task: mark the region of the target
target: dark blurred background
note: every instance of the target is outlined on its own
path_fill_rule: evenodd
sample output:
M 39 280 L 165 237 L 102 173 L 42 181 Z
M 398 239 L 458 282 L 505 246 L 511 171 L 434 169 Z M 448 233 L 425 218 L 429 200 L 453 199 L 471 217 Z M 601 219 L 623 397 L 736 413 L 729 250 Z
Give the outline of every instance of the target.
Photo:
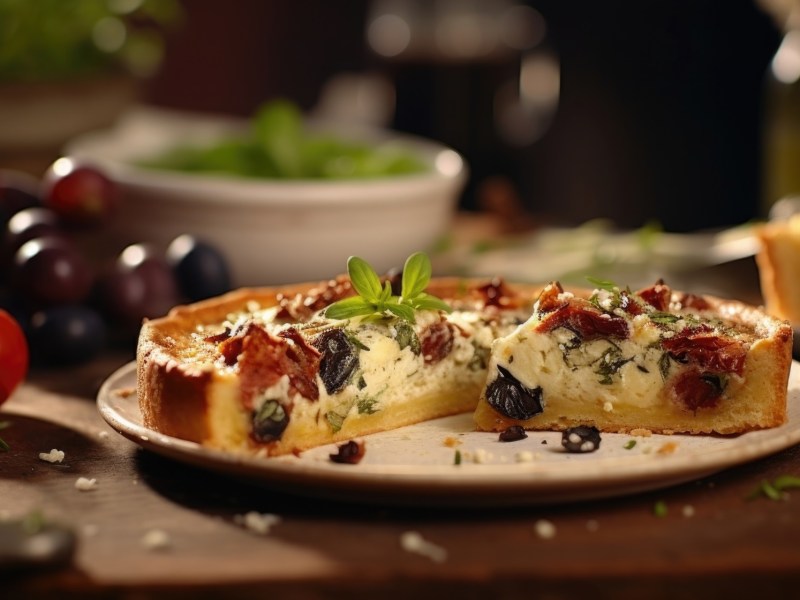
M 575 1 L 541 0 L 521 4 L 534 10 L 511 15 L 507 27 L 529 28 L 517 48 L 456 48 L 450 52 L 422 41 L 393 56 L 382 55 L 369 40 L 370 22 L 385 14 L 405 15 L 415 40 L 436 35 L 430 31 L 447 14 L 509 10 L 515 2 L 391 2 L 294 0 L 291 4 L 243 0 L 221 6 L 216 0 L 186 1 L 183 21 L 169 37 L 163 68 L 148 86 L 147 99 L 163 106 L 246 115 L 267 98 L 289 97 L 309 111 L 320 103 L 326 84 L 341 74 L 368 74 L 392 85 L 395 104 L 387 108 L 389 126 L 442 140 L 464 153 L 473 174 L 462 205 L 469 210 L 510 197 L 536 216 L 556 222 L 577 223 L 596 217 L 610 217 L 621 226 L 636 227 L 654 219 L 673 232 L 740 223 L 759 215 L 762 98 L 765 72 L 781 38 L 770 17 L 750 0 Z M 548 88 L 533 109 L 512 97 L 527 60 L 532 66 L 532 85 Z M 464 18 L 464 37 L 481 36 Z

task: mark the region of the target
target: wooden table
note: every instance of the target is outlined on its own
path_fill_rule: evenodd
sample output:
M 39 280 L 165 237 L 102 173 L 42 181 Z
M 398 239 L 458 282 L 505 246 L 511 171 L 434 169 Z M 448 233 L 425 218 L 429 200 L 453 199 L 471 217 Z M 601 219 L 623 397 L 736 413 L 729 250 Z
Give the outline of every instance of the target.
M 0 571 L 0 598 L 65 597 L 274 598 L 423 598 L 457 594 L 462 598 L 587 598 L 762 597 L 791 595 L 800 583 L 800 490 L 782 500 L 746 499 L 762 482 L 787 474 L 800 475 L 800 446 L 698 481 L 659 491 L 608 500 L 546 506 L 481 510 L 413 508 L 338 503 L 280 493 L 206 472 L 146 452 L 108 428 L 96 411 L 95 396 L 102 380 L 131 357 L 111 354 L 81 368 L 35 371 L 4 407 L 0 419 L 11 424 L 1 433 L 12 449 L 0 455 L 0 516 L 9 520 L 40 510 L 46 519 L 70 526 L 79 542 L 71 564 L 51 569 Z M 401 534 L 414 530 L 446 551 L 446 560 L 438 562 L 401 548 Z M 237 523 L 237 516 L 250 511 L 277 514 L 281 519 L 266 536 L 250 532 Z M 152 549 L 142 539 L 153 528 L 167 532 L 169 545 Z M 64 463 L 46 463 L 37 456 L 54 448 L 65 451 Z M 85 493 L 74 488 L 78 477 L 97 478 L 97 489 Z M 555 525 L 555 535 L 547 539 L 537 533 L 536 524 L 543 519 Z M 665 516 L 655 515 L 654 507 L 662 501 L 668 510 Z

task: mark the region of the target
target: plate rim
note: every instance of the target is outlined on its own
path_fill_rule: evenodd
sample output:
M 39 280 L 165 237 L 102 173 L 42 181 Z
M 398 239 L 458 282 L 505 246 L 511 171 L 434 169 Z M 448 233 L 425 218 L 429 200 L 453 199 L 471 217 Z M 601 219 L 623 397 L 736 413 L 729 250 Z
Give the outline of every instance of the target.
M 370 465 L 345 465 L 293 455 L 277 457 L 252 456 L 203 447 L 199 444 L 160 433 L 130 419 L 116 409 L 111 399 L 115 396 L 124 402 L 137 402 L 135 392 L 124 398 L 114 392 L 135 386 L 136 361 L 132 361 L 115 370 L 102 384 L 97 395 L 97 407 L 103 419 L 118 433 L 147 450 L 175 460 L 277 489 L 358 501 L 379 499 L 396 504 L 524 504 L 604 498 L 657 489 L 702 478 L 711 474 L 765 457 L 800 443 L 800 415 L 792 415 L 791 405 L 787 422 L 778 427 L 731 436 L 715 436 L 723 445 L 703 452 L 588 458 L 595 469 L 587 471 L 584 460 L 560 464 L 559 469 L 552 469 L 552 462 L 536 462 L 496 464 Z M 789 381 L 789 391 L 800 395 L 800 363 L 793 361 Z M 665 441 L 695 437 L 653 434 L 648 440 L 660 439 Z M 736 444 L 734 453 L 723 442 L 729 439 Z M 629 434 L 603 434 L 629 438 Z

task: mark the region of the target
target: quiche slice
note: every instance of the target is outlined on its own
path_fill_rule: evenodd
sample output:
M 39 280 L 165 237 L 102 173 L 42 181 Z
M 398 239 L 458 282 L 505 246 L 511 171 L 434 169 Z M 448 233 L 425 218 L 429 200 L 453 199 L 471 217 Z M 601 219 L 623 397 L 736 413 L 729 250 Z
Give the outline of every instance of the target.
M 477 428 L 499 432 L 514 424 L 536 430 L 562 429 L 588 424 L 606 432 L 628 432 L 641 429 L 659 433 L 731 434 L 781 425 L 787 416 L 787 382 L 791 365 L 792 331 L 790 325 L 755 308 L 735 301 L 678 292 L 661 283 L 635 293 L 608 285 L 593 291 L 566 291 L 556 282 L 544 288 L 528 321 L 493 343 L 488 378 L 475 413 Z
M 141 330 L 137 352 L 138 397 L 145 425 L 168 435 L 235 452 L 280 455 L 474 409 L 485 381 L 492 341 L 509 333 L 529 317 L 542 286 L 515 286 L 496 280 L 433 279 L 420 297 L 444 299 L 452 311 L 429 308 L 421 301 L 410 314 L 393 303 L 387 306 L 408 319 L 388 311 L 342 318 L 327 317 L 331 303 L 343 303 L 352 309 L 359 301 L 349 277 L 343 276 L 327 282 L 278 288 L 243 289 L 215 299 L 173 309 L 168 316 L 146 322 Z M 379 293 L 392 282 L 382 281 L 375 291 Z

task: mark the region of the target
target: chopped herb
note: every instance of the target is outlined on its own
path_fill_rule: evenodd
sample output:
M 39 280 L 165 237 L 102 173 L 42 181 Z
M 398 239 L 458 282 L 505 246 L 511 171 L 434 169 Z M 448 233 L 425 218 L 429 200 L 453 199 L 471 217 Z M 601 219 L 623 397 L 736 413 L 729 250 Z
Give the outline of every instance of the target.
M 591 276 L 586 276 L 587 281 L 597 288 L 607 291 L 612 292 L 618 291 L 618 287 L 613 281 L 605 279 L 596 278 Z
M 781 500 L 786 498 L 785 490 L 792 489 L 796 489 L 800 488 L 800 477 L 789 475 L 784 475 L 777 478 L 773 481 L 763 480 L 760 485 L 746 498 L 750 500 L 760 497 L 766 497 L 772 500 Z
M 340 431 L 343 425 L 345 417 L 334 412 L 326 412 L 325 416 L 334 433 L 336 433 Z
M 359 414 L 373 414 L 378 412 L 379 408 L 375 408 L 378 403 L 377 398 L 373 397 L 366 397 L 360 398 L 357 402 L 357 410 Z
M 479 371 L 487 368 L 489 362 L 490 350 L 488 347 L 482 346 L 473 342 L 474 353 L 467 366 L 468 369 L 472 371 Z
M 670 313 L 654 311 L 648 315 L 651 321 L 657 324 L 667 325 L 672 324 L 682 319 L 683 316 Z
M 633 439 L 631 439 L 624 445 L 624 449 L 629 450 L 635 447 L 637 441 Z
M 632 360 L 632 358 L 624 358 L 619 347 L 613 345 L 605 350 L 601 356 L 596 362 L 598 363 L 595 373 L 600 376 L 598 382 L 604 385 L 609 385 L 613 383 L 613 376 L 617 374 L 620 368 Z
M 668 512 L 668 508 L 665 502 L 663 500 L 655 503 L 653 510 L 653 514 L 657 517 L 661 518 L 666 516 Z
M 400 296 L 392 295 L 391 282 L 385 281 L 383 285 L 374 269 L 363 259 L 353 255 L 348 259 L 347 268 L 352 285 L 358 295 L 335 302 L 326 309 L 326 317 L 334 319 L 345 319 L 361 316 L 371 319 L 379 319 L 392 316 L 411 322 L 415 322 L 415 310 L 439 310 L 450 312 L 452 308 L 442 300 L 424 292 L 432 273 L 430 261 L 426 254 L 418 252 L 408 257 L 403 268 L 401 291 Z
M 345 334 L 347 339 L 352 345 L 361 350 L 368 351 L 371 349 L 367 346 L 362 342 L 358 339 L 354 332 L 345 330 Z
M 455 450 L 454 463 L 456 466 L 461 464 L 462 460 L 462 456 L 460 450 Z
M 662 378 L 665 382 L 668 376 L 671 364 L 670 361 L 670 356 L 668 352 L 663 352 L 658 362 L 659 370 Z
M 24 516 L 21 524 L 24 531 L 29 535 L 34 535 L 40 532 L 45 527 L 45 519 L 43 513 L 39 510 L 34 510 Z
M 421 353 L 421 344 L 419 338 L 411 325 L 406 321 L 400 321 L 397 325 L 395 338 L 401 350 L 407 347 L 410 349 L 413 354 L 418 355 Z

